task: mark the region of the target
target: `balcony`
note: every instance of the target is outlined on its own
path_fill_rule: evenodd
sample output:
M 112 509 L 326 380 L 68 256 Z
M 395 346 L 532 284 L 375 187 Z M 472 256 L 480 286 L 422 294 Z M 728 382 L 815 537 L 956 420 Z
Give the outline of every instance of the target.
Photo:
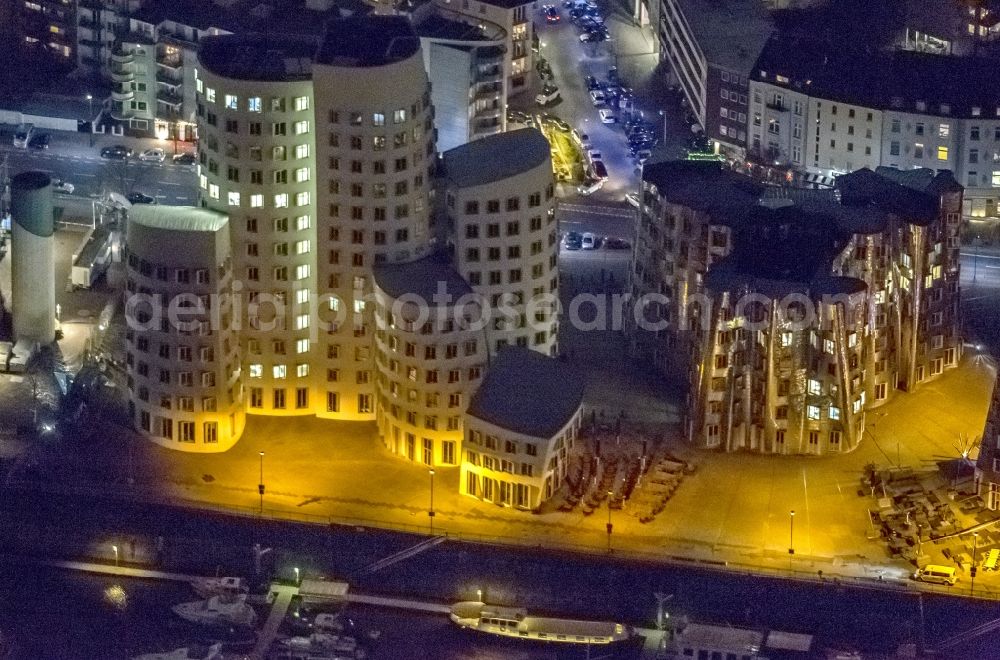
M 157 72 L 156 77 L 156 82 L 175 88 L 179 87 L 183 84 L 183 80 L 162 72 Z
M 134 54 L 130 51 L 124 51 L 119 48 L 115 48 L 111 53 L 110 61 L 114 64 L 126 65 L 134 63 Z
M 477 63 L 480 65 L 495 65 L 499 66 L 503 63 L 505 52 L 505 48 L 497 46 L 495 47 L 481 48 L 477 50 Z
M 503 115 L 503 110 L 498 103 L 496 107 L 475 108 L 474 115 L 477 119 L 486 119 L 499 118 L 502 113 Z
M 474 97 L 475 101 L 485 100 L 489 100 L 498 98 L 502 91 L 502 85 L 498 84 L 490 84 L 488 85 L 481 85 L 477 90 Z
M 183 65 L 183 59 L 179 53 L 161 53 L 163 52 L 157 54 L 157 65 L 169 69 L 175 70 L 180 69 Z
M 111 78 L 114 83 L 129 83 L 135 80 L 135 74 L 131 71 L 125 71 L 114 69 L 110 73 Z
M 180 107 L 183 103 L 183 97 L 177 94 L 162 90 L 157 92 L 157 101 L 165 104 L 169 106 Z
M 113 90 L 111 96 L 113 101 L 120 102 L 126 102 L 131 101 L 134 97 L 134 91 L 130 90 Z
M 780 112 L 788 112 L 789 110 L 788 106 L 782 101 L 773 99 L 765 103 L 765 106 L 769 109 L 773 111 Z

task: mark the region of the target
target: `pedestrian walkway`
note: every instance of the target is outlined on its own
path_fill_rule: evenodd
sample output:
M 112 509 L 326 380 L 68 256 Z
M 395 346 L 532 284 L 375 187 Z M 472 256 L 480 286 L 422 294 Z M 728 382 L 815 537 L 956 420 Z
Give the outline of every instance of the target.
M 82 572 L 145 579 L 150 579 L 190 583 L 204 579 L 204 576 L 199 576 L 159 571 L 128 566 L 124 566 L 75 561 L 38 561 L 41 565 Z
M 365 595 L 354 593 L 348 593 L 344 598 L 348 602 L 372 606 L 415 611 L 434 614 L 442 614 L 446 615 L 450 613 L 450 607 L 446 605 L 424 601 Z
M 270 593 L 275 595 L 270 613 L 264 625 L 257 638 L 256 644 L 250 656 L 251 660 L 263 660 L 267 657 L 267 653 L 274 641 L 281 626 L 285 619 L 293 596 L 298 594 L 298 586 L 271 584 Z

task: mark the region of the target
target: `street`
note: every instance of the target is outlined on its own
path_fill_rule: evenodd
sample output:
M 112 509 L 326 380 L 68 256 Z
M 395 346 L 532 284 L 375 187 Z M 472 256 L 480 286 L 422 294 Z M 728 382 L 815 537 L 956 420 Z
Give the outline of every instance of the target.
M 92 148 L 86 134 L 50 131 L 52 145 L 47 149 L 16 149 L 0 134 L 0 155 L 7 156 L 10 177 L 28 170 L 38 170 L 48 173 L 52 178 L 65 181 L 75 186 L 72 195 L 56 194 L 56 207 L 66 203 L 71 199 L 85 199 L 99 196 L 106 192 L 115 192 L 125 195 L 138 192 L 154 197 L 158 203 L 173 205 L 192 205 L 197 203 L 197 190 L 194 165 L 176 165 L 171 162 L 172 146 L 166 141 L 125 139 L 98 135 Z M 125 162 L 100 158 L 102 147 L 127 143 L 137 154 Z M 143 162 L 136 158 L 141 149 L 161 147 L 167 155 L 163 163 Z

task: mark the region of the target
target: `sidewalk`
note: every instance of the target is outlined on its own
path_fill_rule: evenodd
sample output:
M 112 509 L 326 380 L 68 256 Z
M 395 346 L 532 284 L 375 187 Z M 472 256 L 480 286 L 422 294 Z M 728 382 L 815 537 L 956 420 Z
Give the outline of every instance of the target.
M 45 152 L 87 158 L 100 158 L 100 150 L 104 147 L 121 144 L 131 148 L 137 154 L 152 148 L 161 148 L 170 157 L 175 153 L 173 141 L 154 138 L 143 138 L 96 133 L 92 135 L 88 133 L 40 129 L 40 132 L 51 134 L 51 145 Z M 0 151 L 24 151 L 14 149 L 11 145 L 11 137 L 14 126 L 0 124 Z M 177 141 L 176 146 L 176 153 L 195 152 L 195 143 Z

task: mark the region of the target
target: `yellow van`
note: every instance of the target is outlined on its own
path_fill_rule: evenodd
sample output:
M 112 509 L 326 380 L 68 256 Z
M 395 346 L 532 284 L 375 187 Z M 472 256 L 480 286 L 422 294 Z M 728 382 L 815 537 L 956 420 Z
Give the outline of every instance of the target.
M 928 565 L 923 568 L 916 571 L 913 575 L 914 580 L 940 584 L 953 585 L 958 581 L 955 568 L 937 565 Z

